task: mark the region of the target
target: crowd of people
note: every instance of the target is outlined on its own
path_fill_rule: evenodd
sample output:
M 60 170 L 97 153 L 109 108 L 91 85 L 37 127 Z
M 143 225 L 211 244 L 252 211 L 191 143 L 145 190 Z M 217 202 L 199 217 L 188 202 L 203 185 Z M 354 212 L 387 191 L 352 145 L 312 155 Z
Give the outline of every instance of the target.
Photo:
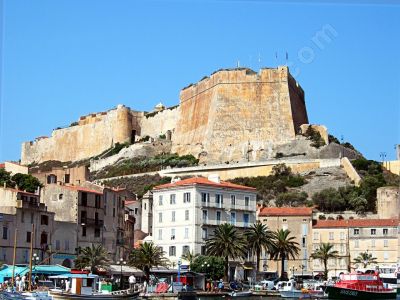
M 15 275 L 14 280 L 10 279 L 3 282 L 0 286 L 1 290 L 10 290 L 20 292 L 27 291 L 29 288 L 29 277 L 30 279 L 29 273 L 27 273 L 23 275 L 17 274 Z M 32 289 L 34 289 L 38 286 L 39 278 L 37 275 L 33 275 L 32 280 L 32 286 L 31 284 Z

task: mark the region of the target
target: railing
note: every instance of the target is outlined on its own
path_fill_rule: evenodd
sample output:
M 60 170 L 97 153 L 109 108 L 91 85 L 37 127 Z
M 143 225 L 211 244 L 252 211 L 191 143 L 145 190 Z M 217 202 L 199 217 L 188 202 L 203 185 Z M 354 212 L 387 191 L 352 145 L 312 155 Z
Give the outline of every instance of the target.
M 86 225 L 87 226 L 91 226 L 102 227 L 104 224 L 104 220 L 95 219 L 89 218 L 81 218 L 81 223 Z

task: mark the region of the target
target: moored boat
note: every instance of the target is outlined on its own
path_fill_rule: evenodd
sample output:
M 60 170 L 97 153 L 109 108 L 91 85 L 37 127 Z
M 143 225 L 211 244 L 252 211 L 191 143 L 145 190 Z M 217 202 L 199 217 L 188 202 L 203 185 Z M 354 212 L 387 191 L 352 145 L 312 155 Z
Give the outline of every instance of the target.
M 325 291 L 328 295 L 329 299 L 396 299 L 396 290 L 384 287 L 383 283 L 378 274 L 342 274 L 340 277 L 340 281 L 332 286 L 327 286 L 326 291 Z
M 230 293 L 230 296 L 233 297 L 249 297 L 253 295 L 252 291 L 234 291 Z

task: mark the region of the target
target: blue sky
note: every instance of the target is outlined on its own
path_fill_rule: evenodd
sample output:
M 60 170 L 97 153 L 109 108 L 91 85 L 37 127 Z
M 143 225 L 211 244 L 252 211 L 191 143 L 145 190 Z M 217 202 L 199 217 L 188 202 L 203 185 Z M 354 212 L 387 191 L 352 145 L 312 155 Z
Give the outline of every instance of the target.
M 257 69 L 261 66 L 273 67 L 286 63 L 286 51 L 290 68 L 305 91 L 310 123 L 325 124 L 331 133 L 355 145 L 366 157 L 379 160 L 379 152 L 386 152 L 388 159 L 394 159 L 394 144 L 400 143 L 400 43 L 399 39 L 400 19 L 400 6 L 394 1 L 300 1 L 179 1 L 67 0 L 49 1 L 0 0 L 2 10 L 1 69 L 0 160 L 19 160 L 21 142 L 31 140 L 38 136 L 50 135 L 53 128 L 70 124 L 82 115 L 109 109 L 121 103 L 137 110 L 151 110 L 160 100 L 167 105 L 178 104 L 180 89 L 221 68 L 235 67 L 239 60 L 240 65 Z M 317 31 L 328 28 L 328 38 L 314 42 Z

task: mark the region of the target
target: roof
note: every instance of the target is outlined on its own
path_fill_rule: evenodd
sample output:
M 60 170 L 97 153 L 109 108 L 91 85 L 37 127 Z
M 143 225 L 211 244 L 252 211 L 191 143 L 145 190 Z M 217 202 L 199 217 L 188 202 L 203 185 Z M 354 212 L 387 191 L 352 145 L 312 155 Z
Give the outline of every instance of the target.
M 130 199 L 126 199 L 125 202 L 125 206 L 133 204 L 139 202 L 136 200 Z
M 33 196 L 39 197 L 40 195 L 33 193 L 28 192 L 21 190 L 13 188 L 11 188 L 5 187 L 7 188 L 0 187 L 2 189 L 8 190 L 16 193 L 21 193 Z
M 5 168 L 5 163 L 1 163 L 0 166 L 0 168 Z
M 72 190 L 75 190 L 83 192 L 93 193 L 101 195 L 103 195 L 103 193 L 98 191 L 93 190 L 86 188 L 78 186 L 62 185 L 57 185 L 60 187 Z
M 36 273 L 41 274 L 54 275 L 65 274 L 70 273 L 70 269 L 62 266 L 60 265 L 37 265 L 32 269 L 32 273 L 34 274 Z M 0 282 L 5 278 L 10 277 L 12 276 L 13 266 L 14 265 L 4 265 L 0 271 Z M 20 266 L 16 265 L 14 269 L 15 274 L 24 275 L 29 272 L 29 266 Z
M 377 227 L 398 226 L 399 224 L 399 220 L 397 219 L 352 219 L 350 220 L 318 220 L 316 224 L 312 226 L 314 227 L 312 228 L 337 228 L 358 227 Z
M 251 187 L 235 184 L 229 182 L 221 181 L 219 183 L 215 182 L 203 177 L 193 177 L 195 178 L 191 178 L 182 180 L 172 183 L 165 184 L 154 187 L 153 190 L 167 189 L 170 188 L 182 186 L 194 186 L 199 185 L 210 186 L 220 188 L 226 188 L 233 189 L 246 190 L 254 192 L 256 191 L 256 189 Z
M 314 210 L 310 207 L 265 207 L 260 210 L 259 215 L 260 216 L 311 216 L 312 214 L 312 210 Z

